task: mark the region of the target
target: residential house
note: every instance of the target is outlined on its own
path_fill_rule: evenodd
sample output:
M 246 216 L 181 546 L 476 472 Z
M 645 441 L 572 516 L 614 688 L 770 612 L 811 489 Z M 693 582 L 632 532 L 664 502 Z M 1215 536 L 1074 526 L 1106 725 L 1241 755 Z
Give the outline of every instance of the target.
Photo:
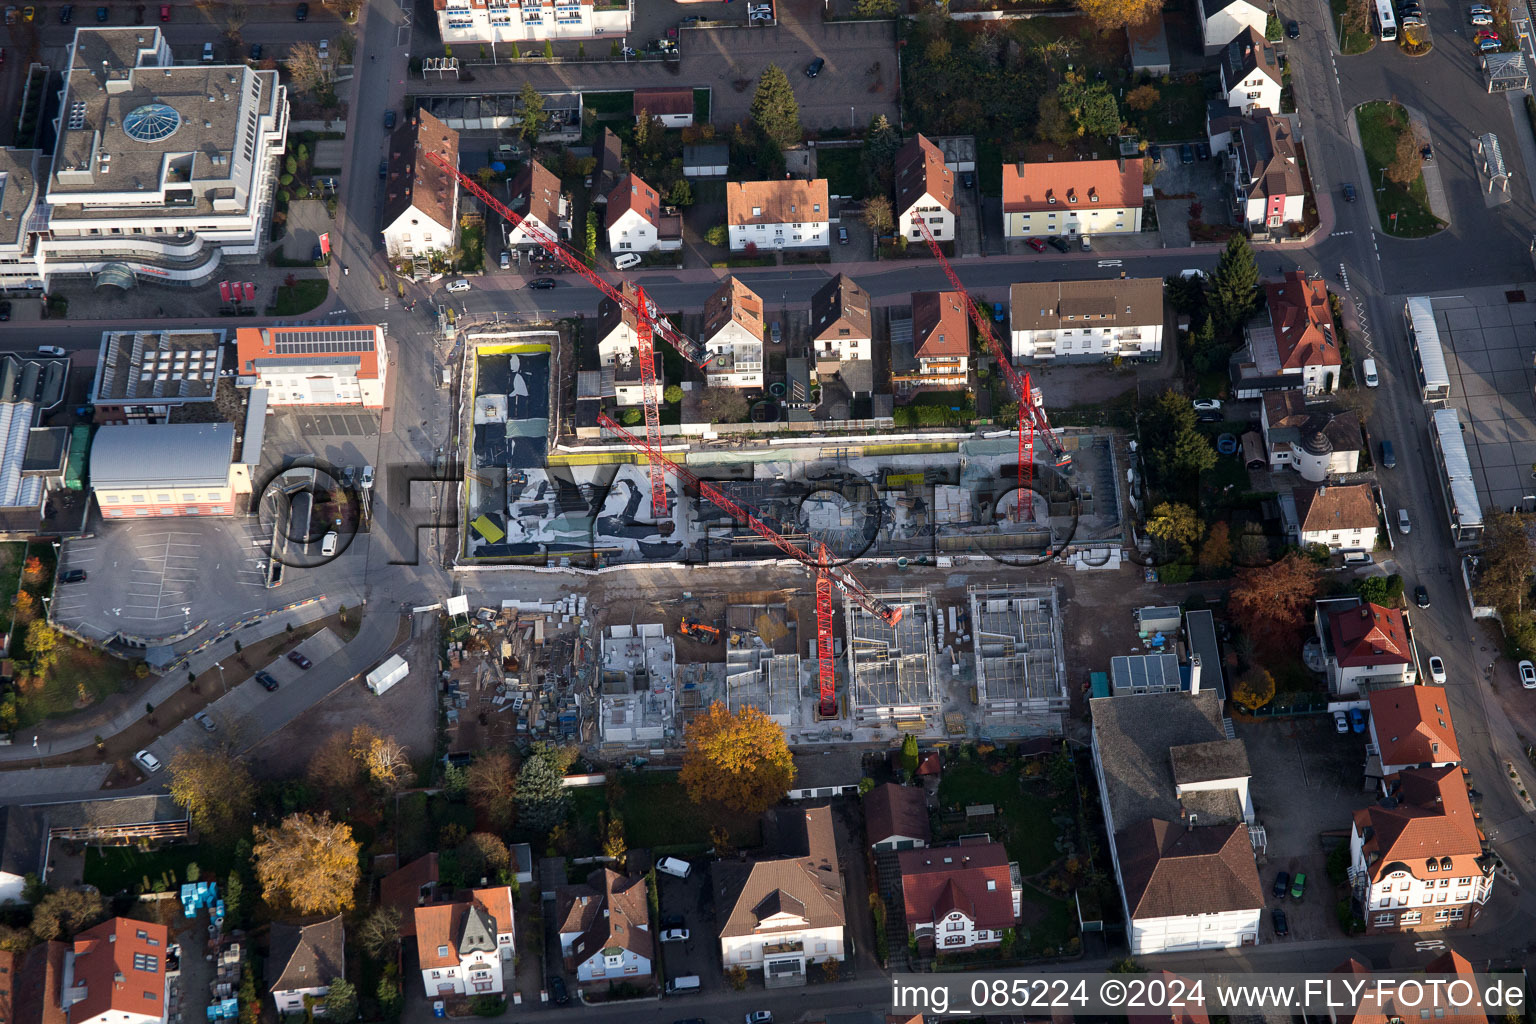
M 38 816 L 31 809 L 16 805 L 0 806 L 0 905 L 7 903 L 22 904 L 27 875 L 33 874 L 41 878 L 45 875 L 44 864 L 45 833 Z
M 70 1024 L 164 1024 L 169 1014 L 170 976 L 179 966 L 170 950 L 170 934 L 166 926 L 117 916 L 76 935 L 65 957 L 62 1004 L 66 1006 Z
M 689 88 L 636 89 L 633 94 L 633 113 L 637 122 L 643 114 L 660 120 L 666 128 L 683 128 L 692 126 L 694 122 L 695 102 L 694 90 Z
M 1175 692 L 1091 699 L 1092 749 L 1110 843 L 1111 860 L 1121 895 L 1132 956 L 1174 951 L 1238 947 L 1258 943 L 1265 900 L 1248 831 L 1255 818 L 1249 787 L 1251 771 L 1242 741 L 1226 739 L 1219 694 L 1208 688 L 1196 693 Z
M 898 231 L 911 242 L 924 242 L 925 238 L 917 222 L 919 216 L 937 241 L 951 241 L 955 237 L 957 212 L 955 172 L 946 166 L 944 155 L 938 146 L 919 133 L 906 143 L 897 154 L 894 166 L 897 224 Z
M 749 244 L 766 251 L 827 246 L 830 240 L 830 204 L 827 178 L 808 180 L 788 179 L 767 181 L 727 182 L 727 220 L 730 248 L 734 251 L 744 251 Z
M 603 127 L 593 150 L 596 162 L 590 180 L 591 195 L 594 203 L 602 205 L 607 203 L 610 195 L 618 186 L 620 180 L 625 174 L 621 140 L 609 128 Z
M 1317 544 L 1326 547 L 1330 552 L 1372 550 L 1378 526 L 1377 506 L 1370 485 L 1363 484 L 1323 485 L 1300 488 L 1295 492 L 1299 541 L 1302 546 Z
M 559 936 L 566 971 L 574 971 L 581 984 L 617 981 L 644 982 L 652 976 L 656 942 L 650 924 L 646 882 L 644 876 L 628 876 L 604 867 L 591 873 L 584 884 L 557 887 L 556 895 Z
M 522 216 L 523 222 L 510 230 L 507 237 L 509 246 L 530 248 L 544 245 L 552 238 L 567 240 L 571 239 L 570 199 L 562 193 L 559 178 L 539 161 L 530 158 L 523 170 L 513 180 L 509 190 L 512 197 L 511 207 Z
M 603 376 L 602 397 L 613 397 L 619 407 L 644 405 L 644 383 L 640 372 L 637 304 L 639 300 L 637 288 L 627 280 L 621 284 L 621 292 L 630 304 L 621 305 L 606 297 L 600 302 L 597 319 L 598 359 Z M 653 349 L 657 398 L 665 385 L 660 354 Z
M 1409 686 L 1372 690 L 1368 695 L 1370 714 L 1368 727 L 1370 742 L 1368 750 L 1379 763 L 1381 778 L 1411 768 L 1437 768 L 1460 765 L 1461 760 L 1445 690 L 1438 686 Z
M 1300 376 L 1303 390 L 1308 394 L 1330 392 L 1337 386 L 1342 365 L 1341 350 L 1334 333 L 1334 324 L 1325 283 L 1317 276 L 1309 277 L 1300 270 L 1286 273 L 1282 282 L 1264 284 L 1281 374 Z
M 1002 844 L 985 836 L 961 838 L 959 845 L 902 851 L 898 856 L 907 928 L 920 944 L 929 943 L 937 951 L 1000 946 L 1006 930 L 1015 927 L 1020 917 L 1022 884 L 1017 862 L 1010 862 Z
M 1453 951 L 1448 951 L 1429 962 L 1422 970 L 1426 979 L 1436 979 L 1438 987 L 1425 987 L 1423 997 L 1398 1001 L 1396 985 L 1377 986 L 1369 983 L 1372 971 L 1357 959 L 1350 958 L 1329 973 L 1349 976 L 1346 989 L 1339 985 L 1335 988 L 1349 993 L 1340 1005 L 1329 1008 L 1328 1014 L 1331 1024 L 1397 1024 L 1414 1019 L 1433 1020 L 1439 1024 L 1489 1024 L 1490 1018 L 1483 1000 L 1477 994 L 1473 966 L 1466 958 Z M 1455 980 L 1465 981 L 1473 998 L 1469 1001 L 1462 994 L 1452 995 Z
M 722 960 L 726 969 L 738 967 L 762 971 L 765 986 L 805 985 L 809 964 L 845 959 L 845 925 L 844 891 L 830 807 L 780 809 L 767 816 L 765 835 L 779 854 L 749 863 L 722 861 L 712 865 L 717 907 L 729 908 L 719 934 Z
M 818 364 L 841 363 L 872 359 L 872 319 L 869 293 L 841 272 L 812 294 L 810 308 L 810 324 L 812 345 Z
M 440 37 L 445 44 L 484 43 L 537 43 L 546 41 L 619 39 L 633 30 L 634 0 L 447 0 L 433 0 Z
M 1005 238 L 1018 239 L 1047 235 L 1135 234 L 1141 230 L 1143 205 L 1142 158 L 1005 163 L 1002 167 L 1002 182 Z
M 400 913 L 399 935 L 404 939 L 415 935 L 415 908 L 440 901 L 438 853 L 430 852 L 384 876 L 380 883 L 379 902 L 381 906 L 393 908 Z
M 764 305 L 762 299 L 741 280 L 733 276 L 726 279 L 705 304 L 702 340 L 708 359 L 705 371 L 706 385 L 714 387 L 762 387 L 764 382 Z
M 1494 870 L 1483 849 L 1484 838 L 1475 819 L 1466 781 L 1457 765 L 1401 770 L 1382 780 L 1383 798 L 1377 804 L 1354 812 L 1350 838 L 1350 879 L 1354 897 L 1366 922 L 1367 934 L 1428 931 L 1471 927 L 1491 896 Z
M 340 915 L 304 925 L 274 922 L 271 928 L 270 953 L 266 963 L 266 980 L 278 1014 L 305 1013 L 306 997 L 318 999 L 328 994 L 332 980 L 345 977 L 344 927 Z
M 459 134 L 423 108 L 395 130 L 389 141 L 390 150 L 382 225 L 386 252 L 392 261 L 439 254 L 455 248 L 459 217 L 459 182 L 451 173 L 423 155 L 430 152 L 444 158 L 453 169 L 459 166 Z
M 1299 390 L 1265 392 L 1261 402 L 1261 423 L 1268 448 L 1268 466 L 1276 473 L 1289 466 L 1309 482 L 1323 484 L 1332 476 L 1357 472 L 1363 443 L 1358 417 L 1352 411 L 1336 411 L 1308 405 Z
M 6 1024 L 69 1024 L 64 982 L 66 963 L 72 955 L 70 942 L 49 941 L 33 945 L 24 951 L 16 952 L 0 949 L 0 1019 Z
M 605 224 L 610 252 L 616 254 L 627 252 L 676 251 L 682 247 L 682 219 L 674 208 L 662 206 L 660 196 L 637 175 L 630 173 L 625 175 L 610 195 L 606 205 Z
M 497 887 L 471 890 L 469 900 L 418 907 L 414 910 L 418 958 L 425 995 L 431 1000 L 450 995 L 501 995 L 514 955 L 514 924 L 510 887 Z
M 1279 113 L 1282 75 L 1276 47 L 1265 39 L 1262 25 L 1259 30 L 1245 28 L 1227 45 L 1220 69 L 1223 97 L 1229 106 L 1245 116 L 1259 112 Z
M 1288 119 L 1261 113 L 1239 120 L 1230 129 L 1229 152 L 1234 215 L 1252 231 L 1275 230 L 1303 220 L 1306 187 L 1299 164 L 1293 127 Z
M 964 305 L 965 297 L 961 292 L 918 292 L 912 294 L 912 341 L 917 373 L 909 380 L 896 381 L 898 394 L 924 387 L 952 389 L 969 387 L 970 327 Z
M 1402 611 L 1348 597 L 1317 601 L 1314 617 L 1314 626 L 1322 648 L 1331 696 L 1348 696 L 1383 688 L 1410 686 L 1416 681 L 1416 660 L 1411 637 Z
M 864 798 L 864 811 L 867 839 L 874 850 L 904 850 L 926 847 L 931 844 L 931 828 L 925 789 L 919 786 L 905 786 L 892 782 L 875 787 Z
M 1016 362 L 1112 360 L 1117 359 L 1158 359 L 1161 354 L 1165 322 L 1162 278 L 1112 278 L 1100 280 L 1016 283 L 1010 288 L 1011 352 Z
M 1246 30 L 1251 30 L 1262 37 L 1266 29 L 1268 9 L 1254 0 L 1199 0 L 1199 10 L 1205 55 L 1209 57 L 1217 55 L 1230 43 Z

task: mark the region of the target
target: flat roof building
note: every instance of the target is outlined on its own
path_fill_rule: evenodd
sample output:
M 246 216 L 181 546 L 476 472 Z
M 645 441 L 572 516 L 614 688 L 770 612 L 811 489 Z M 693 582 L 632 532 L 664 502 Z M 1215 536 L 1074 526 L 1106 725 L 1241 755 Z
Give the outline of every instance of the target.
M 221 372 L 226 332 L 221 330 L 184 330 L 104 331 L 89 399 L 96 423 L 165 423 L 173 408 L 214 402 Z
M 388 363 L 383 330 L 376 325 L 331 324 L 288 327 L 239 328 L 236 333 L 238 386 L 268 389 L 268 405 L 359 405 L 370 409 L 383 407 Z

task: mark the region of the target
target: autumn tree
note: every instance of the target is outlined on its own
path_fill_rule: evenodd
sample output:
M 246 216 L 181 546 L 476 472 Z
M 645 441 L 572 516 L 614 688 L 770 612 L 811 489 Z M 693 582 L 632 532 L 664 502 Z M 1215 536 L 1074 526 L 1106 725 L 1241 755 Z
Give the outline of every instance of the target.
M 699 404 L 700 413 L 707 423 L 734 423 L 745 422 L 750 408 L 747 399 L 741 393 L 741 388 L 706 388 Z
M 1092 138 L 1116 134 L 1122 125 L 1117 103 L 1106 82 L 1087 83 L 1077 72 L 1068 72 L 1066 80 L 1057 87 L 1056 94 L 1062 110 L 1073 121 L 1077 135 Z
M 1399 109 L 1394 111 L 1393 122 L 1398 122 L 1399 132 L 1392 160 L 1385 172 L 1387 177 L 1405 188 L 1409 186 L 1422 174 L 1420 148 L 1416 133 L 1411 125 L 1406 123 L 1406 115 Z
M 1231 562 L 1230 528 L 1227 522 L 1221 521 L 1212 525 L 1204 543 L 1201 547 L 1198 560 L 1201 568 L 1210 571 L 1219 571 L 1227 568 Z
M 516 129 L 519 138 L 532 144 L 536 142 L 550 120 L 550 115 L 545 109 L 545 98 L 530 80 L 525 82 L 519 95 L 520 102 L 519 121 Z
M 380 736 L 365 724 L 354 727 L 350 748 L 351 755 L 359 764 L 364 775 L 377 787 L 387 793 L 392 793 L 410 784 L 414 779 L 406 748 L 390 736 Z
M 1229 595 L 1228 610 L 1234 620 L 1258 647 L 1270 653 L 1288 652 L 1293 645 L 1311 607 L 1319 585 L 1320 571 L 1310 559 L 1294 551 L 1273 564 L 1240 572 Z
M 1077 7 L 1100 29 L 1118 29 L 1142 24 L 1154 17 L 1162 8 L 1163 0 L 1075 0 Z
M 856 16 L 863 17 L 881 17 L 894 16 L 898 10 L 898 0 L 855 0 L 853 9 Z
M 521 765 L 516 782 L 516 807 L 520 824 L 540 834 L 545 834 L 565 820 L 569 809 L 569 793 L 564 784 L 564 775 L 575 758 L 575 748 L 564 748 L 548 743 L 537 743 Z
M 1154 85 L 1147 83 L 1130 90 L 1126 95 L 1125 100 L 1127 106 L 1134 110 L 1143 111 L 1151 109 L 1160 100 L 1160 92 Z
M 456 850 L 460 871 L 471 886 L 477 884 L 480 878 L 498 878 L 510 868 L 510 850 L 498 836 L 488 832 L 475 832 L 467 836 L 458 846 Z
M 876 237 L 889 235 L 895 225 L 891 200 L 883 195 L 877 195 L 865 201 L 862 216 L 862 221 Z
M 789 80 L 784 71 L 775 64 L 769 64 L 762 74 L 750 108 L 750 119 L 766 139 L 772 140 L 780 149 L 799 143 L 803 137 L 798 104 Z
M 395 949 L 400 939 L 401 912 L 398 908 L 390 906 L 377 906 L 369 913 L 355 931 L 355 940 L 366 955 L 372 960 L 393 961 Z
M 471 807 L 494 829 L 504 830 L 511 826 L 516 812 L 515 789 L 510 755 L 505 750 L 481 754 L 470 765 L 465 774 L 465 793 Z
M 1276 690 L 1275 681 L 1269 672 L 1261 668 L 1255 668 L 1243 676 L 1238 682 L 1233 691 L 1233 701 L 1250 711 L 1255 711 L 1267 705 L 1274 697 Z
M 299 914 L 331 914 L 352 909 L 359 875 L 358 855 L 360 847 L 347 823 L 331 821 L 330 816 L 296 813 L 286 817 L 277 827 L 257 829 L 253 852 L 256 876 L 268 904 L 279 909 L 290 909 Z
M 306 774 L 311 787 L 329 797 L 331 809 L 340 810 L 360 786 L 363 778 L 362 766 L 352 753 L 351 739 L 347 733 L 339 731 L 328 736 L 310 757 Z
M 49 625 L 45 619 L 36 619 L 29 624 L 26 631 L 25 640 L 26 651 L 32 663 L 34 674 L 42 676 L 57 663 L 59 655 L 58 651 L 59 633 Z
M 24 564 L 23 577 L 26 583 L 40 583 L 44 577 L 44 569 L 40 557 L 34 555 L 27 558 Z
M 254 784 L 245 763 L 223 750 L 187 749 L 176 755 L 168 764 L 169 794 L 177 805 L 187 810 L 193 826 L 209 840 L 231 842 L 242 834 L 249 825 Z
M 40 942 L 69 938 L 104 919 L 109 909 L 106 900 L 99 892 L 73 889 L 60 889 L 46 894 L 34 905 L 31 930 L 36 940 Z
M 1186 504 L 1175 502 L 1162 502 L 1155 507 L 1146 524 L 1147 533 L 1159 542 L 1165 554 L 1171 557 L 1187 557 L 1204 534 L 1204 525 L 1193 508 Z
M 36 617 L 36 602 L 31 592 L 26 590 L 19 590 L 15 597 L 14 604 L 14 619 L 19 623 L 28 623 Z
M 1524 599 L 1530 594 L 1532 569 L 1536 561 L 1536 553 L 1525 530 L 1524 521 L 1518 516 L 1507 511 L 1496 511 L 1486 516 L 1482 547 L 1474 589 L 1477 602 L 1502 610 L 1511 610 L 1517 615 L 1523 612 Z
M 622 817 L 614 815 L 607 822 L 603 838 L 603 855 L 622 863 L 627 853 L 627 844 Z
M 737 812 L 758 813 L 782 799 L 796 774 L 783 729 L 755 707 L 747 706 L 735 713 L 718 701 L 687 725 L 681 781 L 693 802 L 715 802 Z
M 1072 119 L 1064 109 L 1059 97 L 1053 93 L 1046 93 L 1038 99 L 1036 132 L 1039 137 L 1043 140 L 1058 146 L 1066 146 L 1072 143 L 1077 135 Z
M 315 46 L 307 42 L 296 42 L 289 47 L 287 63 L 291 88 L 298 92 L 315 92 L 327 79 L 326 69 Z

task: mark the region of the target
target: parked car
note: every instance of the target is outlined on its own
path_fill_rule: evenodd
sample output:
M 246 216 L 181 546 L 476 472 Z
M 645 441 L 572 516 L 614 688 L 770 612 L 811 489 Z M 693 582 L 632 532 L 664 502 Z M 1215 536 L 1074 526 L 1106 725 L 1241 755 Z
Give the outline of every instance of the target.
M 312 667 L 313 662 L 300 652 L 296 650 L 289 652 L 287 656 L 288 660 L 298 666 L 300 669 L 307 670 Z
M 1485 38 L 1478 40 L 1474 48 L 1480 52 L 1489 52 L 1501 49 L 1501 43 L 1495 39 Z
M 0 322 L 9 321 L 11 317 L 12 307 L 10 301 L 6 300 L 0 300 Z
M 318 242 L 312 247 L 311 260 L 316 263 L 321 262 L 324 256 L 324 251 L 322 246 Z
M 1046 243 L 1038 238 L 1030 238 L 1027 243 L 1035 252 L 1044 252 L 1046 248 Z
M 748 1012 L 745 1016 L 745 1024 L 773 1024 L 773 1016 L 771 1011 L 763 1010 Z
M 302 22 L 307 20 L 310 5 L 306 2 L 297 4 L 295 12 L 296 21 Z
M 396 110 L 390 109 L 385 112 L 383 121 L 385 130 L 393 130 L 396 124 L 397 118 Z
M 817 57 L 810 62 L 805 69 L 805 73 L 808 78 L 816 78 L 825 66 L 826 62 L 823 58 Z
M 1528 660 L 1523 660 L 1517 665 L 1522 686 L 1527 689 L 1536 689 L 1536 664 Z
M 1212 154 L 1211 149 L 1208 143 L 1203 141 L 1195 144 L 1196 155 L 1199 160 L 1204 161 L 1209 160 Z
M 569 1003 L 569 995 L 563 979 L 557 975 L 551 975 L 548 979 L 548 985 L 550 997 L 550 1001 L 558 1005 L 565 1005 Z
M 773 344 L 781 344 L 783 339 L 782 326 L 780 321 L 775 320 L 771 323 L 770 330 L 770 336 Z
M 214 62 L 215 56 L 213 43 L 210 41 L 204 43 L 201 59 L 203 63 L 210 64 Z
M 1306 874 L 1298 871 L 1294 876 L 1290 892 L 1291 898 L 1295 900 L 1301 900 L 1304 895 L 1306 880 Z
M 1355 187 L 1352 183 L 1347 182 L 1342 184 L 1342 191 L 1345 201 L 1352 203 L 1356 201 L 1357 195 Z
M 1424 162 L 1430 162 L 1433 158 L 1433 150 L 1431 144 L 1426 144 L 1421 148 L 1420 153 L 1421 157 Z
M 974 189 L 976 184 L 974 172 L 962 172 L 962 184 L 965 189 Z
M 621 270 L 627 270 L 638 266 L 643 262 L 642 258 L 639 254 L 630 252 L 619 255 L 615 260 L 615 268 Z
M 159 771 L 163 766 L 160 760 L 146 750 L 140 750 L 133 755 L 133 760 L 147 773 L 152 774 Z
M 380 180 L 386 179 L 388 175 L 388 164 L 387 160 L 381 160 L 378 170 L 378 176 Z
M 254 676 L 257 682 L 270 692 L 279 689 L 278 681 L 266 671 L 257 671 Z
M 1081 247 L 1084 251 L 1092 251 L 1091 237 L 1085 234 L 1081 236 L 1080 235 Z
M 1179 148 L 1181 163 L 1186 164 L 1191 164 L 1195 161 L 1194 147 L 1188 143 L 1183 143 Z
M 110 9 L 106 6 L 98 6 L 95 13 L 96 19 L 99 23 L 104 23 L 108 21 L 110 16 Z
M 6 25 L 15 25 L 18 15 L 17 8 L 13 6 L 6 6 L 4 13 L 4 20 Z
M 471 290 L 470 282 L 466 279 L 454 279 L 446 285 L 446 290 L 451 293 L 458 293 L 467 292 Z
M 263 51 L 263 45 L 259 43 L 254 43 L 250 45 L 249 56 L 249 60 L 258 61 L 261 59 Z
M 1288 872 L 1280 871 L 1276 876 L 1272 891 L 1273 896 L 1278 899 L 1283 898 L 1289 890 L 1290 882 L 1290 877 Z
M 23 8 L 22 13 L 22 18 L 24 22 L 31 22 L 35 20 L 36 14 L 36 7 L 29 5 Z
M 74 583 L 87 581 L 88 576 L 87 571 L 82 569 L 72 569 L 63 571 L 59 577 L 59 583 Z
M 1430 607 L 1430 598 L 1427 589 L 1424 585 L 1420 584 L 1415 586 L 1415 601 L 1417 606 L 1422 609 Z
M 685 919 L 683 915 L 673 913 L 661 915 L 660 923 L 663 929 L 683 928 L 685 925 Z
M 849 234 L 846 226 L 842 226 L 840 225 L 837 230 L 838 243 L 841 245 L 845 245 L 849 244 Z
M 1336 732 L 1340 734 L 1347 734 L 1350 730 L 1347 714 L 1342 710 L 1336 710 L 1334 714 L 1336 728 Z
M 321 552 L 322 556 L 329 557 L 335 555 L 338 547 L 339 539 L 338 535 L 336 531 L 328 531 L 322 539 L 321 548 Z
M 1491 6 L 1484 4 L 1472 4 L 1469 9 L 1469 13 L 1474 15 L 1481 14 L 1489 15 L 1493 14 Z
M 1407 535 L 1411 533 L 1411 523 L 1408 510 L 1404 508 L 1400 508 L 1397 512 L 1397 522 L 1400 534 Z
M 321 61 L 329 60 L 330 55 L 328 39 L 323 38 L 318 42 L 317 49 L 317 55 Z
M 669 875 L 680 878 L 687 878 L 691 871 L 691 864 L 685 860 L 669 856 L 661 859 L 656 865 L 656 870 Z
M 212 720 L 205 711 L 199 711 L 192 718 L 207 731 L 212 732 L 216 731 L 216 726 Z
M 1490 26 L 1495 22 L 1490 14 L 1474 14 L 1470 16 L 1470 23 L 1475 26 Z
M 501 270 L 510 270 L 511 264 L 510 251 L 504 250 L 500 253 L 499 262 L 499 266 Z
M 527 287 L 531 289 L 538 290 L 552 289 L 556 287 L 557 283 L 554 279 L 545 277 L 533 279 L 529 281 Z
M 374 484 L 375 473 L 373 465 L 364 465 L 359 482 L 359 487 L 364 490 L 371 490 Z
M 1005 320 L 1006 315 L 1004 305 L 999 302 L 993 302 L 993 318 L 994 322 L 1001 323 Z
M 1382 464 L 1384 468 L 1391 469 L 1395 468 L 1396 464 L 1395 457 L 1395 450 L 1390 440 L 1383 440 L 1381 443 Z
M 1287 22 L 1286 29 L 1287 37 L 1293 40 L 1298 39 L 1300 35 L 1300 27 L 1298 21 L 1292 20 Z
M 1064 254 L 1070 252 L 1070 247 L 1066 240 L 1059 236 L 1051 236 L 1047 241 L 1049 245 Z
M 1271 909 L 1271 918 L 1274 931 L 1277 937 L 1283 937 L 1288 935 L 1288 923 L 1285 913 L 1282 908 L 1276 907 Z
M 1372 388 L 1378 387 L 1380 383 L 1375 360 L 1371 358 L 1364 359 L 1362 365 L 1364 382 L 1367 387 Z
M 1198 399 L 1193 402 L 1193 408 L 1197 411 L 1220 411 L 1223 406 L 1222 401 L 1217 399 Z
M 1366 716 L 1363 710 L 1356 708 L 1352 708 L 1349 712 L 1351 727 L 1354 733 L 1361 734 L 1365 732 L 1366 726 Z
M 676 928 L 663 931 L 660 936 L 660 941 L 664 942 L 681 941 L 688 941 L 690 932 L 685 928 Z
M 1431 656 L 1429 659 L 1429 672 L 1432 679 L 1437 684 L 1444 685 L 1447 679 L 1447 675 L 1443 661 L 1439 656 Z
M 38 346 L 37 350 L 39 355 L 54 357 L 63 357 L 67 356 L 66 350 L 59 346 L 53 345 Z
M 1161 147 L 1155 144 L 1149 144 L 1145 153 L 1146 157 L 1153 165 L 1160 166 L 1162 162 L 1161 155 Z

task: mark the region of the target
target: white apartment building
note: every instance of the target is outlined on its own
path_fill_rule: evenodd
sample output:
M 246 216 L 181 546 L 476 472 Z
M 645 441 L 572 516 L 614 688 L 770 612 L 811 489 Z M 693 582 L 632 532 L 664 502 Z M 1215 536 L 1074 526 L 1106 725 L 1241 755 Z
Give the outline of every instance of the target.
M 1013 240 L 1048 235 L 1132 234 L 1141 231 L 1143 205 L 1142 158 L 1006 163 L 1002 165 L 1002 179 L 1005 237 Z
M 924 236 L 917 222 L 919 216 L 935 239 L 942 242 L 954 240 L 956 227 L 955 172 L 946 165 L 942 151 L 923 135 L 919 134 L 904 145 L 896 157 L 894 175 L 898 229 L 903 236 L 914 242 L 925 242 Z
M 471 890 L 469 901 L 415 907 L 414 918 L 419 963 L 424 990 L 429 1000 L 455 995 L 492 995 L 504 993 L 506 975 L 511 972 L 515 954 L 513 909 L 509 886 Z
M 441 39 L 450 46 L 459 43 L 512 43 L 620 38 L 633 28 L 633 0 L 433 0 Z
M 388 176 L 385 187 L 384 236 L 386 252 L 392 260 L 419 256 L 454 248 L 459 218 L 459 183 L 455 177 L 422 155 L 429 152 L 437 154 L 457 169 L 459 160 L 459 134 L 425 110 L 417 110 L 414 121 L 401 125 L 389 140 Z
M 1093 281 L 1015 283 L 1010 290 L 1012 348 L 1013 358 L 1021 362 L 1083 360 L 1111 360 L 1117 357 L 1155 359 L 1161 355 L 1164 331 L 1163 281 L 1159 278 L 1115 279 Z
M 705 372 L 707 385 L 713 387 L 762 387 L 764 380 L 764 307 L 762 299 L 738 278 L 729 277 L 705 303 L 702 340 L 709 357 Z
M 177 65 L 159 27 L 77 28 L 70 51 L 56 124 L 57 140 L 46 178 L 39 178 L 40 154 L 30 150 L 5 151 L 0 168 L 0 290 L 44 290 L 60 277 L 78 277 L 126 288 L 144 280 L 189 285 L 205 282 L 227 261 L 255 262 L 265 245 L 277 165 L 289 126 L 286 93 L 274 71 L 258 71 L 246 65 Z
M 630 173 L 624 176 L 609 196 L 606 206 L 606 231 L 610 253 L 617 254 L 627 252 L 676 251 L 682 247 L 682 233 L 681 218 L 674 208 L 662 206 L 659 194 L 637 175 Z
M 771 181 L 727 182 L 727 220 L 730 248 L 734 251 L 744 250 L 750 244 L 763 251 L 826 246 L 830 240 L 830 205 L 827 179 L 803 180 L 786 179 Z

